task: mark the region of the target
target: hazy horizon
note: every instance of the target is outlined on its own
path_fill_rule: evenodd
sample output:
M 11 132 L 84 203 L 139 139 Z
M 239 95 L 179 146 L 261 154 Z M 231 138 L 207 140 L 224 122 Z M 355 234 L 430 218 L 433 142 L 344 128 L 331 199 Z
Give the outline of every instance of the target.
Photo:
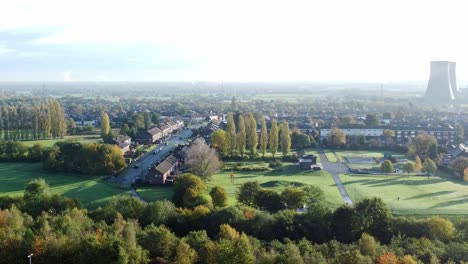
M 51 0 L 39 1 L 22 0 L 0 3 L 0 82 L 198 82 L 300 82 L 323 83 L 384 83 L 427 82 L 429 75 L 429 61 L 434 60 L 457 61 L 457 75 L 460 85 L 465 86 L 468 80 L 468 39 L 464 34 L 464 1 L 374 1 L 368 0 L 346 1 L 296 1 L 285 3 L 274 3 L 270 1 L 238 1 L 234 2 L 204 1 L 189 2 L 181 1 L 75 1 L 67 2 Z

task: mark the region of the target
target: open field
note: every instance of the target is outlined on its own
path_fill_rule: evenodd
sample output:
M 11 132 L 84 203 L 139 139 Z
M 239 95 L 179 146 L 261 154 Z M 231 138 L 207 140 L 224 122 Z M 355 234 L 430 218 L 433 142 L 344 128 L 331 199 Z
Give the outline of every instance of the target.
M 407 215 L 423 215 L 438 214 L 445 215 L 468 214 L 468 183 L 450 181 L 446 179 L 434 176 L 429 178 L 425 176 L 398 176 L 392 175 L 388 176 L 382 175 L 363 175 L 341 174 L 340 177 L 348 193 L 353 201 L 358 201 L 370 197 L 376 196 L 382 198 L 394 214 Z
M 88 143 L 93 143 L 97 142 L 98 143 L 102 143 L 102 138 L 98 135 L 84 135 L 80 136 L 66 136 L 62 139 L 39 140 L 29 141 L 22 141 L 20 142 L 28 146 L 32 146 L 35 144 L 40 144 L 44 147 L 52 147 L 56 142 L 68 140 L 78 140 L 79 142 Z
M 324 151 L 328 161 L 331 162 L 337 162 L 336 156 L 334 155 L 332 151 Z
M 233 205 L 236 201 L 235 194 L 237 189 L 246 181 L 258 181 L 263 188 L 275 190 L 281 190 L 288 185 L 300 186 L 308 184 L 320 187 L 325 193 L 326 199 L 334 208 L 344 203 L 330 173 L 322 171 L 313 172 L 311 171 L 302 171 L 298 169 L 297 165 L 290 163 L 283 163 L 283 168 L 279 170 L 259 171 L 234 171 L 234 184 L 231 183 L 229 168 L 233 167 L 236 163 L 230 162 L 226 162 L 226 166 L 228 170 L 223 171 L 214 176 L 212 181 L 208 183 L 209 190 L 216 185 L 224 187 L 229 195 L 228 203 Z M 244 167 L 259 167 L 268 166 L 268 163 L 256 162 L 242 162 Z
M 302 186 L 308 184 L 320 187 L 325 193 L 326 198 L 331 207 L 335 208 L 343 204 L 343 200 L 330 174 L 323 171 L 312 172 L 312 171 L 300 171 L 294 163 L 283 163 L 283 168 L 280 170 L 254 171 L 240 171 L 234 170 L 234 185 L 230 179 L 230 169 L 237 163 L 243 164 L 238 168 L 255 167 L 268 167 L 268 163 L 262 162 L 225 162 L 227 170 L 214 175 L 212 181 L 207 183 L 208 190 L 206 191 L 207 195 L 213 186 L 220 186 L 225 188 L 228 194 L 228 204 L 232 205 L 236 203 L 235 193 L 238 188 L 246 181 L 258 181 L 263 188 L 279 191 L 288 186 Z M 172 197 L 172 188 L 164 186 L 156 187 L 141 187 L 136 190 L 146 201 L 152 201 L 166 199 L 170 200 Z
M 53 192 L 65 195 L 65 196 L 78 199 L 88 208 L 94 208 L 103 205 L 115 195 L 129 193 L 128 189 L 122 189 L 117 186 L 105 182 L 98 177 L 85 176 L 61 173 L 50 173 L 41 170 L 42 163 L 0 163 L 0 197 L 5 195 L 14 196 L 22 195 L 25 187 L 32 180 L 39 178 L 43 178 L 50 185 Z

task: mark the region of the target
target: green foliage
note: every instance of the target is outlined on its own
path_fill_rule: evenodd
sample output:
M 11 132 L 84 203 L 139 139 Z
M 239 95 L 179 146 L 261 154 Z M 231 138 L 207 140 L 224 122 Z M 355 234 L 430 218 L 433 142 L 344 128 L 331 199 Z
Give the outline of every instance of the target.
M 434 161 L 433 161 L 429 158 L 428 158 L 424 161 L 422 169 L 423 171 L 428 173 L 432 175 L 436 173 L 437 169 L 437 166 Z
M 297 150 L 301 150 L 311 145 L 311 138 L 307 135 L 300 133 L 300 131 L 293 131 L 293 133 L 291 135 L 291 146 Z
M 265 118 L 262 115 L 261 122 L 261 127 L 260 144 L 260 148 L 262 153 L 262 157 L 264 157 L 266 153 L 267 147 L 268 147 L 269 137 L 266 124 Z
M 287 156 L 290 152 L 291 146 L 291 134 L 289 129 L 289 125 L 287 121 L 283 121 L 281 127 L 280 139 L 281 145 L 281 151 L 283 156 Z
M 434 136 L 426 134 L 418 134 L 408 147 L 408 156 L 412 157 L 417 156 L 424 159 L 429 156 L 428 155 L 429 147 L 434 144 L 437 145 L 437 141 Z M 434 154 L 433 152 L 432 155 Z
M 305 193 L 303 189 L 300 189 L 289 187 L 283 190 L 281 194 L 282 200 L 286 207 L 287 207 L 291 209 L 296 209 L 303 206 L 303 205 L 305 198 Z
M 254 206 L 256 201 L 256 198 L 261 189 L 260 184 L 256 181 L 252 182 L 246 182 L 241 185 L 238 190 L 236 194 L 238 202 L 245 205 L 250 206 Z
M 227 134 L 227 150 L 230 155 L 233 156 L 234 152 L 235 154 L 237 144 L 236 127 L 233 114 L 234 113 L 230 112 L 228 113 L 227 122 L 226 132 Z
M 107 138 L 111 130 L 110 126 L 110 122 L 109 117 L 107 113 L 103 111 L 101 114 L 100 125 L 101 123 L 101 131 L 100 129 L 101 136 L 103 139 Z
M 367 114 L 366 117 L 365 121 L 364 121 L 367 127 L 368 126 L 375 126 L 379 124 L 379 120 L 378 120 L 376 115 L 374 114 Z
M 247 141 L 246 134 L 246 125 L 244 117 L 241 115 L 239 115 L 238 123 L 237 142 L 237 149 L 242 158 L 243 157 L 245 152 L 246 146 L 246 139 Z
M 213 205 L 217 207 L 222 207 L 226 206 L 227 202 L 227 194 L 224 188 L 223 188 L 219 186 L 216 186 L 211 189 L 210 194 L 211 197 L 213 202 Z
M 386 174 L 391 173 L 393 172 L 394 168 L 392 162 L 388 160 L 385 160 L 381 165 L 381 171 Z
M 211 134 L 211 146 L 217 149 L 222 155 L 226 155 L 228 150 L 228 137 L 227 133 L 223 130 L 217 130 Z
M 272 122 L 271 126 L 269 139 L 270 141 L 270 151 L 274 159 L 276 153 L 278 149 L 279 141 L 279 133 L 276 119 L 273 119 Z
M 414 172 L 415 170 L 415 166 L 412 162 L 409 162 L 405 163 L 403 167 L 403 171 L 407 172 L 408 174 L 409 176 L 409 174 Z
M 461 179 L 463 178 L 465 169 L 468 168 L 468 158 L 466 157 L 460 157 L 456 159 L 453 165 L 453 169 L 454 171 L 459 177 Z
M 192 208 L 198 205 L 199 199 L 198 199 L 201 195 L 201 193 L 205 191 L 207 187 L 206 186 L 199 177 L 192 174 L 185 173 L 185 174 L 180 175 L 176 182 L 175 181 L 174 190 L 173 201 L 176 206 L 181 206 L 188 207 Z
M 163 226 L 158 227 L 151 225 L 145 228 L 138 236 L 138 242 L 144 249 L 148 250 L 150 255 L 151 259 L 159 258 L 168 259 L 172 259 L 175 254 L 175 250 L 178 243 L 178 238 L 167 228 Z
M 430 238 L 439 240 L 445 242 L 447 242 L 453 238 L 455 233 L 455 228 L 453 224 L 450 220 L 441 218 L 442 217 L 434 216 L 429 219 L 427 223 L 429 231 L 430 237 Z

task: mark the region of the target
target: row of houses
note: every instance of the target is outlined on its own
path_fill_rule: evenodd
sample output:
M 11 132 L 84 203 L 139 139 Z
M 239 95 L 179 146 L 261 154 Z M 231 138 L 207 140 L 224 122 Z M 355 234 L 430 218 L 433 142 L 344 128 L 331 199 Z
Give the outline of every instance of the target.
M 172 184 L 176 180 L 178 176 L 184 169 L 184 161 L 188 150 L 188 146 L 184 146 L 183 148 L 178 151 L 174 154 L 167 157 L 160 163 L 150 169 L 146 175 L 145 179 L 146 183 L 154 185 L 168 184 Z
M 158 127 L 153 127 L 147 130 L 141 130 L 137 131 L 136 136 L 136 141 L 141 144 L 152 144 L 165 137 L 169 135 L 174 131 L 178 130 L 184 127 L 184 125 L 183 121 L 177 120 L 173 121 L 169 121 L 165 123 Z
M 456 129 L 449 125 L 445 126 L 368 126 L 353 124 L 355 125 L 343 125 L 338 128 L 348 136 L 382 137 L 384 136 L 384 130 L 391 130 L 395 132 L 395 139 L 397 144 L 406 144 L 406 143 L 420 134 L 426 134 L 433 135 L 437 140 L 440 145 L 448 145 L 455 144 L 457 139 L 457 133 Z M 329 126 L 322 126 L 320 129 L 320 138 L 328 138 L 331 132 L 333 127 Z

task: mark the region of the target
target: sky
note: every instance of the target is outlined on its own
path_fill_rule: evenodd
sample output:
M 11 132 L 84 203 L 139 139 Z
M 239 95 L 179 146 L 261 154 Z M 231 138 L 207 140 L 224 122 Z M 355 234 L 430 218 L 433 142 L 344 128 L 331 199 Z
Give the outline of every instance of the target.
M 432 59 L 457 61 L 457 73 L 460 84 L 468 79 L 468 36 L 466 32 L 468 2 L 445 0 L 436 1 L 428 0 L 367 0 L 251 1 L 200 1 L 89 0 L 16 0 L 12 1 L 0 1 L 0 81 L 240 81 L 273 81 L 372 82 L 427 81 L 429 74 L 429 63 Z

